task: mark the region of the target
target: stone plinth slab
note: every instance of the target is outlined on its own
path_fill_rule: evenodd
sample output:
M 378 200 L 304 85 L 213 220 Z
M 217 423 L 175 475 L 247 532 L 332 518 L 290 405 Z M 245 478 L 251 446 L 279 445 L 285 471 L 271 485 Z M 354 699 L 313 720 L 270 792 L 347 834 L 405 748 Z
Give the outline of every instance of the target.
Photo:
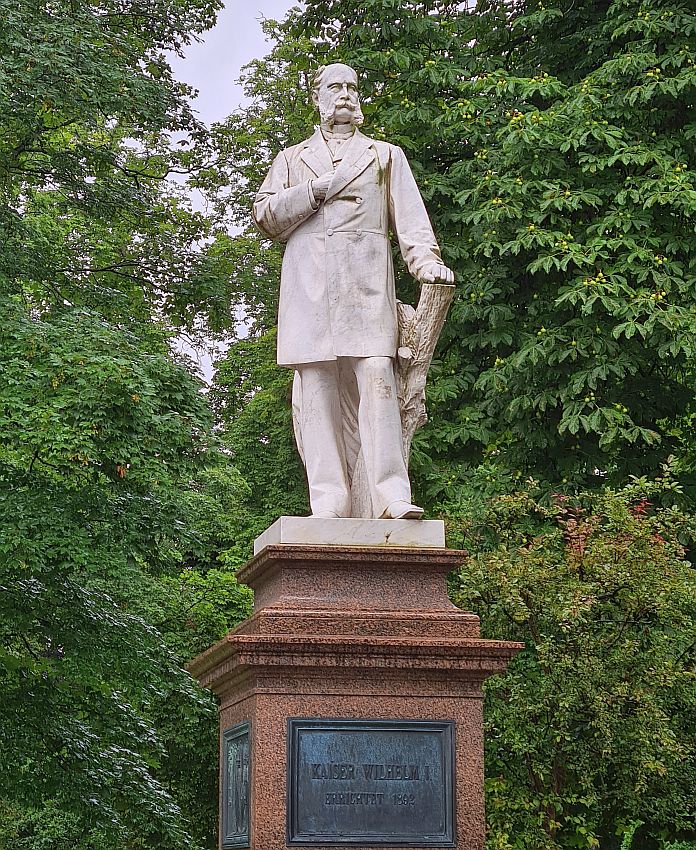
M 395 520 L 340 518 L 332 519 L 323 518 L 282 516 L 254 541 L 254 554 L 261 552 L 266 546 L 279 544 L 357 546 L 386 546 L 424 548 L 445 548 L 445 532 L 443 520 Z
M 238 580 L 255 590 L 254 611 L 270 608 L 318 608 L 342 610 L 352 615 L 359 611 L 380 610 L 457 611 L 446 593 L 446 575 L 464 563 L 467 553 L 454 550 L 391 547 L 323 546 L 281 544 L 267 546 L 238 572 Z
M 464 562 L 467 553 L 435 548 L 274 545 L 265 546 L 239 573 L 239 579 L 255 589 L 255 608 L 252 617 L 188 665 L 191 673 L 220 697 L 221 763 L 226 741 L 239 729 L 248 729 L 249 796 L 247 809 L 237 808 L 248 812 L 249 842 L 227 845 L 262 850 L 286 850 L 289 841 L 288 802 L 290 767 L 298 768 L 288 754 L 290 722 L 345 720 L 369 724 L 428 721 L 453 728 L 453 839 L 448 843 L 380 843 L 391 850 L 446 846 L 461 850 L 484 850 L 482 684 L 488 676 L 502 672 L 521 644 L 480 639 L 478 617 L 458 610 L 446 596 L 446 575 Z M 321 786 L 317 799 L 328 803 L 371 800 L 359 782 L 353 787 Z M 383 800 L 403 801 L 402 788 L 385 784 Z M 221 810 L 230 811 L 230 790 L 225 791 L 225 771 L 221 772 Z M 408 790 L 425 806 L 428 789 L 415 783 Z M 316 850 L 342 845 L 338 835 L 336 841 L 308 842 Z M 319 764 L 313 776 L 305 777 L 305 782 L 322 782 Z M 378 846 L 353 842 L 350 846 L 374 850 Z M 336 767 L 347 775 L 361 765 Z

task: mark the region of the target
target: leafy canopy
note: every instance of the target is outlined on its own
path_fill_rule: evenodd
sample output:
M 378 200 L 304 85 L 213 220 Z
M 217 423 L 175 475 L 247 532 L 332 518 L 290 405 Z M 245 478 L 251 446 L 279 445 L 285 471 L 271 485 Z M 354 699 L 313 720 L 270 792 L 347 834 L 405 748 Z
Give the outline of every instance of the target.
M 671 452 L 686 456 L 684 474 L 689 476 L 695 322 L 693 121 L 695 20 L 686 3 L 663 0 L 619 0 L 601 3 L 559 1 L 518 4 L 482 2 L 470 9 L 448 2 L 364 3 L 358 21 L 349 0 L 310 0 L 288 31 L 314 39 L 316 54 L 352 62 L 363 73 L 371 132 L 403 146 L 412 162 L 446 258 L 456 271 L 460 290 L 449 317 L 430 391 L 432 424 L 419 445 L 426 457 L 418 467 L 430 496 L 453 497 L 460 482 L 447 483 L 453 466 L 476 464 L 493 451 L 500 468 L 557 484 L 564 480 L 598 484 L 597 470 L 621 482 L 631 470 L 655 471 Z
M 212 420 L 198 380 L 169 351 L 176 326 L 191 327 L 220 300 L 220 265 L 201 249 L 210 227 L 167 177 L 191 169 L 192 150 L 204 140 L 205 130 L 192 116 L 190 90 L 173 79 L 167 57 L 213 25 L 219 0 L 73 3 L 61 0 L 0 0 L 0 621 L 0 731 L 4 755 L 0 773 L 0 844 L 18 850 L 34 847 L 190 847 L 215 845 L 215 709 L 179 665 L 190 655 L 219 637 L 246 609 L 249 601 L 230 575 L 206 575 L 213 558 L 231 545 L 226 515 L 245 486 L 211 438 Z M 210 518 L 216 478 L 225 480 L 229 492 L 214 524 Z
M 558 494 L 551 506 L 539 501 L 536 487 L 495 499 L 482 514 L 453 525 L 451 535 L 476 552 L 452 584 L 453 600 L 480 615 L 483 635 L 490 638 L 524 640 L 527 648 L 512 661 L 507 675 L 491 679 L 486 688 L 486 782 L 490 848 L 497 850 L 580 847 L 618 848 L 621 838 L 637 822 L 640 827 L 633 846 L 657 849 L 659 840 L 696 834 L 693 801 L 696 730 L 693 711 L 696 698 L 693 670 L 696 629 L 696 574 L 682 543 L 694 541 L 694 519 L 674 504 L 679 488 L 667 475 L 656 482 L 637 481 L 619 492 L 586 493 L 576 500 Z M 671 507 L 655 508 L 651 501 L 672 501 Z

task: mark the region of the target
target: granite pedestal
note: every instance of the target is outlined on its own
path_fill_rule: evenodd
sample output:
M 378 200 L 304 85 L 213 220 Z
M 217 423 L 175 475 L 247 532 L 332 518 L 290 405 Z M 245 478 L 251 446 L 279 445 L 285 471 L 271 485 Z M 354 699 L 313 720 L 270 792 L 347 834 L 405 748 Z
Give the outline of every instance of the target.
M 446 575 L 465 561 L 465 553 L 435 547 L 371 546 L 276 543 L 264 546 L 239 573 L 239 580 L 255 589 L 253 616 L 190 664 L 190 672 L 220 697 L 221 759 L 221 846 L 273 850 L 299 845 L 322 849 L 339 846 L 370 848 L 456 847 L 460 850 L 484 850 L 482 682 L 490 675 L 501 672 L 521 645 L 480 639 L 478 618 L 453 606 L 446 594 Z

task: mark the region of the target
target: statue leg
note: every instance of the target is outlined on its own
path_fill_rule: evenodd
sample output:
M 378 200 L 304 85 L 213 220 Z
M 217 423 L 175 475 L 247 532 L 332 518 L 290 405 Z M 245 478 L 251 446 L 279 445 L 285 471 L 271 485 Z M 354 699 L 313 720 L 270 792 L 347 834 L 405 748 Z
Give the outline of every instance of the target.
M 397 502 L 410 503 L 411 489 L 402 447 L 402 432 L 393 362 L 390 357 L 367 357 L 363 358 L 351 358 L 359 390 L 359 410 L 358 415 L 360 438 L 375 518 L 380 517 L 390 505 Z
M 343 438 L 337 361 L 328 361 L 299 366 L 301 389 L 301 426 L 302 448 L 309 486 L 312 514 L 334 514 L 340 517 L 350 517 L 350 495 Z

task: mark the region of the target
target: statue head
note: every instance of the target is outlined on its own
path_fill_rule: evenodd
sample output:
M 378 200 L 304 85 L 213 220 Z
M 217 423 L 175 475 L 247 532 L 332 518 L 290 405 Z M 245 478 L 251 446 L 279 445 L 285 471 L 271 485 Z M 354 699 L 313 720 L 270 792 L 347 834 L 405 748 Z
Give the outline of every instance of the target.
M 364 119 L 359 103 L 357 73 L 350 66 L 339 63 L 319 67 L 313 81 L 312 101 L 319 111 L 322 125 L 327 125 L 330 129 L 335 124 L 351 124 L 355 126 L 360 126 Z

